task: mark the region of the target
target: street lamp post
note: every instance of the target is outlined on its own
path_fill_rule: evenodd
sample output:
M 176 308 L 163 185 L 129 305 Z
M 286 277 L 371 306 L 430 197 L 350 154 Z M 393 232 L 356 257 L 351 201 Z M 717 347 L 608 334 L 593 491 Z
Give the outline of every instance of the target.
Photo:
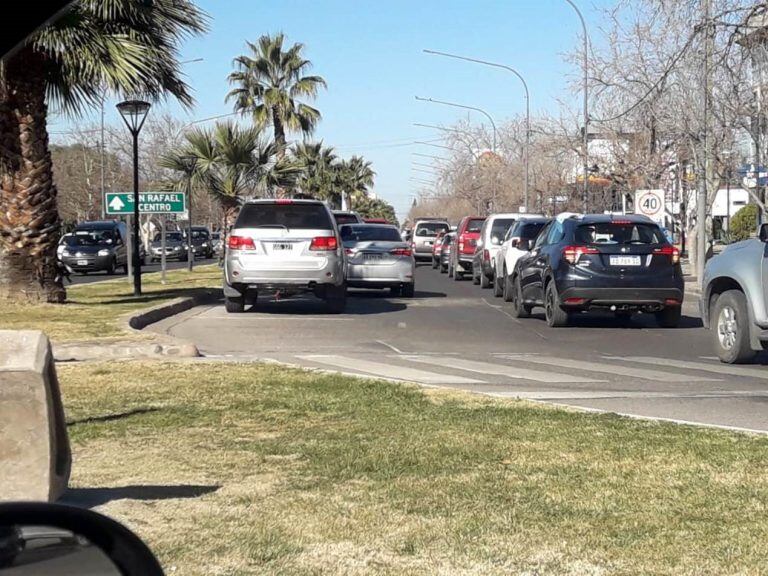
M 583 32 L 583 121 L 584 125 L 583 140 L 583 179 L 582 203 L 585 214 L 588 210 L 588 162 L 588 131 L 589 123 L 588 100 L 588 50 L 589 42 L 586 24 L 582 14 L 577 5 L 571 0 L 565 0 L 576 12 L 580 20 Z
M 194 250 L 192 234 L 192 179 L 197 163 L 197 157 L 192 155 L 185 155 L 180 158 L 183 166 L 185 177 L 185 189 L 187 200 L 188 226 L 187 229 L 187 245 L 188 271 L 192 272 L 194 263 Z
M 117 108 L 132 136 L 133 142 L 133 165 L 134 203 L 133 226 L 133 239 L 132 248 L 134 295 L 141 296 L 141 265 L 139 243 L 140 233 L 139 228 L 140 222 L 139 203 L 139 175 L 138 138 L 147 116 L 151 105 L 147 102 L 139 100 L 129 100 L 117 104 Z
M 525 139 L 524 162 L 525 179 L 524 184 L 524 209 L 527 213 L 529 199 L 530 173 L 529 169 L 530 147 L 530 135 L 531 131 L 530 124 L 530 98 L 529 89 L 526 81 L 522 75 L 513 67 L 506 65 L 458 55 L 437 51 L 425 49 L 424 52 L 430 54 L 443 56 L 507 70 L 517 76 L 522 83 L 524 88 L 526 105 L 526 134 Z
M 497 131 L 495 123 L 490 114 L 481 108 L 460 104 L 416 96 L 416 100 L 430 102 L 448 106 L 470 110 L 478 112 L 486 116 L 491 123 L 493 136 L 493 142 L 492 149 L 495 154 L 497 147 Z

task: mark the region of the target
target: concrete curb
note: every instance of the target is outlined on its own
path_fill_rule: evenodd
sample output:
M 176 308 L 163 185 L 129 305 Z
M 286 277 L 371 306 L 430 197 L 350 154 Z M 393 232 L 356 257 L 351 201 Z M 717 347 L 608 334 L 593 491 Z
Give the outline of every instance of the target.
M 165 335 L 153 335 L 152 340 L 147 342 L 130 341 L 126 342 L 115 341 L 109 342 L 89 341 L 54 344 L 53 348 L 55 361 L 60 362 L 93 361 L 144 358 L 171 357 L 187 358 L 199 357 L 200 353 L 195 344 L 189 341 Z M 182 297 L 136 312 L 131 312 L 120 317 L 119 324 L 126 332 L 144 335 L 141 330 L 147 326 L 200 305 L 214 302 L 220 298 L 220 290 L 203 289 L 189 297 Z

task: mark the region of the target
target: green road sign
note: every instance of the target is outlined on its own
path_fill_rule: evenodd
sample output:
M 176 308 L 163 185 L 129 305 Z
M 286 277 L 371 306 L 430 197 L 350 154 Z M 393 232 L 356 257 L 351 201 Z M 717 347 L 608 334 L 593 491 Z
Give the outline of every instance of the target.
M 145 192 L 139 194 L 139 210 L 141 214 L 158 214 L 181 213 L 186 212 L 186 198 L 183 192 Z M 109 193 L 105 193 L 106 213 L 110 215 L 131 215 L 134 211 L 133 193 Z

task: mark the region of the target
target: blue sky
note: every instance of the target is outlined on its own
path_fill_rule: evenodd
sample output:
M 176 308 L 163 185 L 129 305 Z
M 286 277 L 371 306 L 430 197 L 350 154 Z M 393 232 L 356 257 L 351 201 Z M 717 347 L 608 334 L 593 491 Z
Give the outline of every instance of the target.
M 211 16 L 211 31 L 205 36 L 187 41 L 182 50 L 182 60 L 204 57 L 204 61 L 184 65 L 197 102 L 193 111 L 185 111 L 174 105 L 167 106 L 173 113 L 190 120 L 231 112 L 231 106 L 223 102 L 228 89 L 226 80 L 234 57 L 246 51 L 245 40 L 256 40 L 261 34 L 283 31 L 290 41 L 303 42 L 315 72 L 325 78 L 329 86 L 314 103 L 324 115 L 315 137 L 336 148 L 341 155 L 362 154 L 373 163 L 378 176 L 375 192 L 395 206 L 400 217 L 406 213 L 417 185 L 409 182 L 414 151 L 432 154 L 440 150 L 406 144 L 415 139 L 437 138 L 436 132 L 413 126 L 414 122 L 446 125 L 467 115 L 459 110 L 414 100 L 416 95 L 486 108 L 499 125 L 504 119 L 524 111 L 523 89 L 518 80 L 508 72 L 421 53 L 424 47 L 504 63 L 516 68 L 528 79 L 533 111 L 557 111 L 556 98 L 569 99 L 568 85 L 580 72 L 562 59 L 564 54 L 580 42 L 580 25 L 573 9 L 563 0 L 418 0 L 367 0 L 355 2 L 348 0 L 199 0 L 198 4 Z M 577 0 L 592 35 L 596 37 L 601 8 L 608 0 Z M 472 114 L 472 123 L 483 123 L 480 115 Z M 117 122 L 116 111 L 108 121 Z

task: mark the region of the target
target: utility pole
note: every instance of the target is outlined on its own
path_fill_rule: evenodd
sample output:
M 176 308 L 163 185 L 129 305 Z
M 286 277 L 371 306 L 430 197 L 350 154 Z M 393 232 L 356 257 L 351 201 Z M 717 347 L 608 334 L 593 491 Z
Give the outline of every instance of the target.
M 710 112 L 712 92 L 712 61 L 714 46 L 714 37 L 711 19 L 711 0 L 702 0 L 704 16 L 705 38 L 703 71 L 704 75 L 704 99 L 703 114 L 704 136 L 703 140 L 704 148 L 704 165 L 702 181 L 699 186 L 697 197 L 697 221 L 696 274 L 698 282 L 702 283 L 704 272 L 707 248 L 707 233 L 706 228 L 707 208 L 710 184 L 713 178 L 712 147 L 712 140 L 710 130 Z

